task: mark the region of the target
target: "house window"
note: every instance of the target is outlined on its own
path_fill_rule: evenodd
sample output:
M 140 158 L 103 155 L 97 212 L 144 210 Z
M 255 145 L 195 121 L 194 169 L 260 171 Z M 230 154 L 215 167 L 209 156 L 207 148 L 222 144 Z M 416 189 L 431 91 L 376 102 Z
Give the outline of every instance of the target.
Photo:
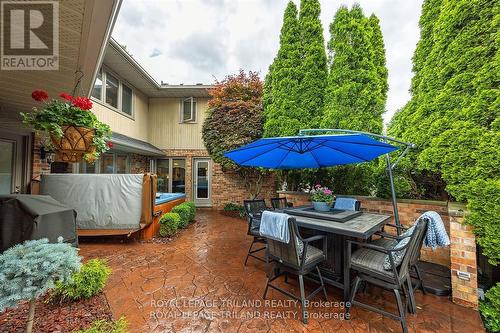
M 185 175 L 186 163 L 185 159 L 173 159 L 172 162 L 172 183 L 171 192 L 176 193 L 185 193 Z
M 123 112 L 131 116 L 132 114 L 132 89 L 124 84 L 122 84 L 122 101 L 121 108 L 122 112 Z
M 133 89 L 115 76 L 107 71 L 103 70 L 100 70 L 97 75 L 91 96 L 94 98 L 104 102 L 119 112 L 133 118 Z M 105 83 L 105 87 L 103 87 L 103 83 Z
M 106 94 L 105 99 L 106 103 L 116 108 L 118 108 L 118 99 L 119 81 L 115 77 L 108 73 L 106 73 Z
M 170 173 L 169 170 L 170 160 L 168 159 L 162 159 L 157 161 L 157 172 L 156 170 L 157 178 L 157 192 L 169 192 L 169 177 Z
M 103 155 L 100 162 L 100 173 L 105 174 L 113 174 L 114 172 L 114 154 L 108 153 L 104 154 Z
M 158 159 L 156 164 L 157 184 L 157 192 L 180 193 L 185 193 L 185 189 L 186 163 L 185 159 L 179 158 L 168 158 L 166 159 Z
M 102 100 L 102 89 L 103 85 L 102 76 L 102 72 L 100 69 L 99 72 L 97 74 L 96 79 L 92 92 L 91 96 L 100 100 Z
M 98 163 L 98 161 L 94 162 L 96 163 L 91 164 L 84 161 L 80 164 L 80 173 L 84 173 L 91 174 L 97 173 L 98 168 L 96 167 Z
M 127 155 L 123 154 L 116 154 L 115 157 L 114 173 L 120 174 L 124 174 L 127 173 L 127 163 L 128 159 Z
M 194 122 L 196 117 L 196 108 L 197 104 L 195 99 L 192 97 L 185 99 L 182 101 L 181 114 L 181 122 Z
M 80 173 L 86 173 L 117 174 L 124 174 L 129 172 L 130 168 L 130 163 L 128 155 L 123 153 L 111 153 L 107 152 L 109 153 L 102 154 L 99 160 L 98 160 L 93 164 L 88 163 L 85 161 L 81 162 L 79 167 Z

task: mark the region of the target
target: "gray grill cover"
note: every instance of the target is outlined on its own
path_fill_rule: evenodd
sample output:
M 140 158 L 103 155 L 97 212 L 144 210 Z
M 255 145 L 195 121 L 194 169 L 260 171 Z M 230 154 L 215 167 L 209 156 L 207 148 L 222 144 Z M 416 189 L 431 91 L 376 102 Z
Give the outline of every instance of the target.
M 62 236 L 65 242 L 71 243 L 76 246 L 77 245 L 76 224 L 75 220 L 76 212 L 47 195 L 6 195 L 0 197 L 0 251 L 2 252 L 8 248 L 25 240 L 47 238 L 53 243 L 57 242 L 57 237 Z
M 142 209 L 143 181 L 144 175 L 140 174 L 51 174 L 42 176 L 40 189 L 42 194 L 47 194 L 77 211 L 77 229 L 139 229 Z

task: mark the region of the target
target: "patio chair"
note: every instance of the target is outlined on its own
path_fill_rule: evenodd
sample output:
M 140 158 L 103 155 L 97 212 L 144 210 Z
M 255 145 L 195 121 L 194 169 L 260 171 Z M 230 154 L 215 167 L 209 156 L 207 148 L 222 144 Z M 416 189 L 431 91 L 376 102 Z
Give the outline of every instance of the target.
M 281 210 L 285 209 L 289 207 L 288 204 L 287 199 L 283 197 L 279 198 L 271 198 L 271 204 L 274 210 Z
M 347 197 L 337 197 L 335 201 L 333 209 L 350 210 L 359 211 L 361 207 L 361 202 L 358 200 L 353 198 Z
M 422 274 L 418 266 L 419 261 L 424 238 L 426 234 L 427 230 L 427 224 L 430 222 L 427 220 L 426 226 L 424 230 L 416 241 L 416 245 L 418 248 L 414 251 L 414 255 L 410 260 L 410 274 L 415 273 L 411 277 L 416 279 L 417 283 L 414 288 L 414 290 L 419 289 L 421 290 L 423 294 L 426 294 L 425 287 Z M 372 244 L 386 248 L 392 248 L 397 242 L 397 235 L 387 233 L 383 230 L 375 233 L 377 235 L 381 237 L 371 242 Z M 391 227 L 396 229 L 398 234 L 402 233 L 409 229 L 405 227 L 392 224 L 385 224 L 384 227 Z M 415 314 L 416 310 L 416 304 L 412 304 L 412 310 Z M 419 218 L 416 223 L 421 219 Z
M 255 200 L 244 200 L 243 204 L 246 213 L 248 224 L 247 234 L 253 237 L 253 239 L 247 254 L 244 265 L 246 266 L 249 257 L 252 257 L 256 259 L 267 263 L 267 258 L 262 258 L 254 254 L 261 251 L 266 250 L 266 239 L 260 236 L 259 231 L 261 215 L 264 210 L 269 209 L 266 205 L 265 200 L 261 199 L 257 199 Z M 262 244 L 265 245 L 257 249 L 253 249 L 254 244 Z
M 427 222 L 425 218 L 416 223 L 412 233 L 410 234 L 403 234 L 397 237 L 398 242 L 408 238 L 406 245 L 402 245 L 395 249 L 390 249 L 369 243 L 364 243 L 352 240 L 348 240 L 348 246 L 347 259 L 351 269 L 358 273 L 354 281 L 349 301 L 351 306 L 358 305 L 364 308 L 378 313 L 396 320 L 400 322 L 404 333 L 408 331 L 405 316 L 408 300 L 412 307 L 415 303 L 412 284 L 409 272 L 410 261 L 418 250 L 417 240 L 421 238 L 426 228 Z M 356 300 L 355 297 L 359 287 L 362 282 L 369 283 L 385 289 L 392 290 L 395 294 L 399 315 L 394 314 Z M 403 307 L 401 296 L 401 292 L 407 296 L 406 304 Z M 391 270 L 385 270 L 384 265 L 387 257 Z M 351 250 L 353 245 L 360 247 L 351 256 Z M 349 313 L 350 307 L 345 311 Z M 400 264 L 396 263 L 400 260 Z
M 268 278 L 263 297 L 265 300 L 269 288 L 274 289 L 291 298 L 301 302 L 303 323 L 307 324 L 308 320 L 308 314 L 305 300 L 309 300 L 322 290 L 326 300 L 327 298 L 326 290 L 323 279 L 318 264 L 326 259 L 327 240 L 325 235 L 318 235 L 305 239 L 300 236 L 295 218 L 291 217 L 288 219 L 289 239 L 289 243 L 285 243 L 267 238 L 267 256 L 274 261 L 274 268 Z M 271 283 L 282 275 L 285 275 L 285 283 L 289 273 L 298 276 L 300 291 L 300 297 L 297 296 Z M 315 270 L 319 276 L 319 281 L 313 280 L 321 285 L 306 297 L 304 286 L 304 276 Z M 311 245 L 311 242 L 322 240 L 322 248 L 321 250 Z

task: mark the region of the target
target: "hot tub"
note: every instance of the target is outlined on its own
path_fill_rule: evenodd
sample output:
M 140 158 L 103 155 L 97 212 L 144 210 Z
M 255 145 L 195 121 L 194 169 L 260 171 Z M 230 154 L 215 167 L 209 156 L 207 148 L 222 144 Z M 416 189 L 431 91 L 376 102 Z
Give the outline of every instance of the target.
M 181 198 L 185 198 L 185 194 L 183 193 L 156 193 L 155 205 L 159 205 L 164 203 L 176 200 Z

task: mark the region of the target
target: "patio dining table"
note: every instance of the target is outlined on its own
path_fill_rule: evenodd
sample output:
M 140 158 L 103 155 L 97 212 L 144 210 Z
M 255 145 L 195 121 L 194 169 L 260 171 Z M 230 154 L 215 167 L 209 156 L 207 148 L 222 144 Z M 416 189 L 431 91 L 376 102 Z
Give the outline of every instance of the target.
M 301 233 L 308 236 L 316 234 L 327 234 L 327 256 L 326 260 L 320 267 L 325 282 L 338 288 L 343 289 L 344 300 L 347 300 L 350 292 L 350 282 L 349 263 L 344 259 L 347 252 L 347 239 L 356 239 L 367 240 L 386 223 L 390 220 L 391 216 L 387 215 L 364 212 L 358 216 L 354 217 L 346 222 L 337 222 L 315 217 L 307 217 L 293 214 L 293 208 L 285 212 L 295 217 L 298 225 L 301 229 Z

